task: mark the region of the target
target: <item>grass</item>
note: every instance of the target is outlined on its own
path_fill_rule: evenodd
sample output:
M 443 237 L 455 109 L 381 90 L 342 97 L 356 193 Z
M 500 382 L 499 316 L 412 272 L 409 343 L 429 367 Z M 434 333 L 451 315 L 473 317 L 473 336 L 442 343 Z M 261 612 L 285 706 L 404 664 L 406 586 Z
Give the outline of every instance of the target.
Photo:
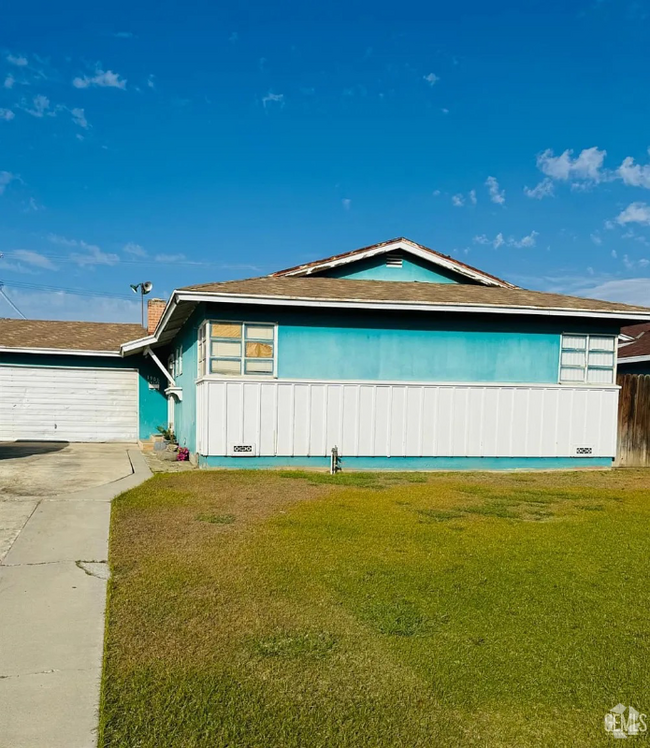
M 225 471 L 158 475 L 113 503 L 110 560 L 112 565 L 99 744 L 105 748 L 291 747 L 320 748 L 411 748 L 421 746 L 599 746 L 613 740 L 603 729 L 604 714 L 619 702 L 650 713 L 650 566 L 648 473 L 642 471 L 518 474 L 342 474 L 335 477 L 318 473 Z

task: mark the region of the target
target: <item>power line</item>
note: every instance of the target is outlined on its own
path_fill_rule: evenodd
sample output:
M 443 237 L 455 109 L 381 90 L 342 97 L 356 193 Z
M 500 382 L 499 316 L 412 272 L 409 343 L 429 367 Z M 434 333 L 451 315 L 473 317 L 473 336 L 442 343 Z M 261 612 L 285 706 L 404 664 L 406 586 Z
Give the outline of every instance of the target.
M 4 291 L 2 282 L 0 282 L 0 294 L 7 302 L 23 319 L 27 319 L 25 315 L 21 311 L 7 295 Z
M 111 293 L 107 292 L 47 285 L 14 281 L 0 281 L 0 289 L 4 286 L 14 288 L 30 290 L 54 292 L 62 292 L 75 295 L 94 297 L 98 297 L 113 298 L 132 301 L 132 296 Z

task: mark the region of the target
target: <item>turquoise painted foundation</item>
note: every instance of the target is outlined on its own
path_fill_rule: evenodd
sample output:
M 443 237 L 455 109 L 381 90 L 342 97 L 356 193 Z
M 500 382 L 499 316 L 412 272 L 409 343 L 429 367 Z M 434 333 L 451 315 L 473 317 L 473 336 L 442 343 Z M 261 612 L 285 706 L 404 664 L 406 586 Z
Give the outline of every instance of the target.
M 464 470 L 485 471 L 502 470 L 543 470 L 560 469 L 611 468 L 613 460 L 609 458 L 551 457 L 547 458 L 525 457 L 349 457 L 342 459 L 341 466 L 343 471 L 350 470 L 398 470 L 403 471 Z M 199 456 L 199 466 L 205 468 L 256 469 L 273 468 L 319 468 L 328 469 L 330 465 L 329 457 L 286 456 L 248 457 Z

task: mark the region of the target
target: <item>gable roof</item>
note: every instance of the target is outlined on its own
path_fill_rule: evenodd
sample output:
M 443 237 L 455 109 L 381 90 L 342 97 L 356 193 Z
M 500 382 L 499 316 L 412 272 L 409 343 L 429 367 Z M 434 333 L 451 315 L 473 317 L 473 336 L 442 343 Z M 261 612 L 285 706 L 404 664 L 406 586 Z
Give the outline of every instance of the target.
M 147 331 L 138 324 L 128 324 L 68 321 L 44 320 L 32 320 L 0 318 L 0 351 L 5 350 L 31 352 L 72 354 L 77 353 L 95 353 L 101 355 L 119 355 L 121 345 L 126 342 L 143 336 Z
M 441 268 L 451 271 L 486 286 L 494 286 L 506 288 L 517 288 L 513 284 L 433 250 L 406 238 L 400 237 L 344 253 L 272 273 L 270 277 L 315 275 L 321 271 L 337 267 L 391 252 L 400 251 L 410 254 Z
M 596 300 L 530 291 L 517 288 L 504 288 L 473 285 L 341 279 L 316 276 L 312 278 L 268 276 L 244 280 L 202 284 L 175 289 L 153 335 L 132 341 L 122 346 L 123 354 L 170 342 L 200 303 L 239 304 L 292 307 L 385 310 L 456 313 L 539 315 L 578 318 L 609 318 L 619 322 L 650 321 L 650 308 Z

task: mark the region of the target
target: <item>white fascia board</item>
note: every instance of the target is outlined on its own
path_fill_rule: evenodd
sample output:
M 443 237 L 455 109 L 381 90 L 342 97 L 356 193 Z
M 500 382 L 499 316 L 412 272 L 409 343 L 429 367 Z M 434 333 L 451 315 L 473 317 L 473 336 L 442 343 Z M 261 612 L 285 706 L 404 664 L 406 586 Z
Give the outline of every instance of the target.
M 324 262 L 305 268 L 301 268 L 282 274 L 286 276 L 306 276 L 318 271 L 356 262 L 376 255 L 398 250 L 402 250 L 412 254 L 432 264 L 437 265 L 485 284 L 500 287 L 512 287 L 512 284 L 502 283 L 482 273 L 460 265 L 453 260 L 434 255 L 406 242 L 399 241 L 350 256 Z
M 623 357 L 618 356 L 618 365 L 630 364 L 635 363 L 641 363 L 650 362 L 650 355 L 641 355 L 643 356 Z
M 148 346 L 156 343 L 158 339 L 153 335 L 138 339 L 122 344 L 119 355 L 123 355 L 127 353 L 134 353 L 144 349 Z
M 606 311 L 563 308 L 550 309 L 531 306 L 504 306 L 449 304 L 427 304 L 408 302 L 398 302 L 378 301 L 313 299 L 306 297 L 284 297 L 257 295 L 237 295 L 233 294 L 178 292 L 177 302 L 191 301 L 196 302 L 246 304 L 353 309 L 414 311 L 423 312 L 485 313 L 490 314 L 522 314 L 540 316 L 579 317 L 650 321 L 650 311 L 646 313 L 618 311 L 610 312 Z
M 20 353 L 31 354 L 54 355 L 85 356 L 108 357 L 112 357 L 121 358 L 120 351 L 108 351 L 82 350 L 68 349 L 21 347 L 14 347 L 0 346 L 0 353 Z

